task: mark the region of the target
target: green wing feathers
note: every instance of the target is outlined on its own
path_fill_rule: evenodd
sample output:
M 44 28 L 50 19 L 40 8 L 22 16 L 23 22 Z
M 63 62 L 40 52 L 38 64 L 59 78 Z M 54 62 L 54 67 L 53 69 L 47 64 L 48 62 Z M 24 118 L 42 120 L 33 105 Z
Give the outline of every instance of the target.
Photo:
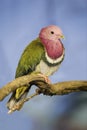
M 44 49 L 43 46 L 39 41 L 39 39 L 35 39 L 37 40 L 32 41 L 25 49 L 21 57 L 16 71 L 16 75 L 15 78 L 20 77 L 24 75 L 28 74 L 34 71 L 36 66 L 37 66 L 37 63 L 38 65 L 44 53 Z M 16 90 L 15 98 L 18 99 L 26 92 L 28 92 L 29 88 L 29 86 L 27 87 L 28 86 L 24 86 L 19 88 Z
M 44 48 L 40 41 L 38 40 L 40 39 L 35 39 L 37 40 L 32 41 L 25 49 L 20 59 L 16 72 L 15 78 L 28 74 L 34 71 L 36 66 L 37 66 L 37 63 L 38 65 L 40 61 L 44 54 Z
M 44 48 L 39 39 L 38 37 L 37 39 L 31 42 L 25 49 L 19 61 L 18 66 L 16 72 L 15 78 L 20 77 L 24 75 L 26 75 L 34 71 L 36 67 L 40 62 L 40 61 L 43 57 L 45 53 L 44 50 Z M 25 97 L 26 97 L 28 92 L 30 88 L 30 86 L 23 86 L 19 88 L 15 91 L 13 93 L 7 104 L 8 109 L 12 109 L 17 103 Z

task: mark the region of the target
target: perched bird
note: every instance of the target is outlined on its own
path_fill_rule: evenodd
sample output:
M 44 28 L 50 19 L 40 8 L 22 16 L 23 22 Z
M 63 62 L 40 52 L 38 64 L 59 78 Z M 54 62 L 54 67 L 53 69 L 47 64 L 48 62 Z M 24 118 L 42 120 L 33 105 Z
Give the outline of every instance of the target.
M 61 41 L 62 38 L 64 37 L 60 28 L 54 25 L 52 25 L 42 28 L 39 34 L 39 37 L 31 42 L 25 49 L 19 61 L 18 66 L 16 72 L 15 78 L 21 77 L 21 76 L 29 74 L 35 72 L 41 73 L 44 77 L 47 77 L 51 75 L 55 72 L 56 72 L 64 58 L 65 53 L 64 52 L 64 47 Z M 26 97 L 30 88 L 28 87 L 30 86 L 24 86 L 17 89 L 13 93 L 7 104 L 8 109 L 12 109 L 13 106 L 17 104 L 20 100 Z

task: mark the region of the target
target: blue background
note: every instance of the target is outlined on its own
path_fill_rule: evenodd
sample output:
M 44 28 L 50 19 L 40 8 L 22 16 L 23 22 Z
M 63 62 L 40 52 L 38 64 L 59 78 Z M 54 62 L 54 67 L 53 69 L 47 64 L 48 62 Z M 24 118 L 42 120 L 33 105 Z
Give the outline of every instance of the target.
M 64 81 L 69 80 L 87 80 L 87 23 L 87 0 L 36 0 L 38 1 L 32 0 L 0 0 L 0 87 L 1 87 L 10 81 L 14 79 L 16 68 L 21 54 L 27 44 L 37 37 L 41 28 L 45 26 L 54 24 L 58 26 L 62 29 L 65 36 L 65 40 L 63 41 L 65 48 L 65 58 L 60 68 L 51 78 L 52 82 Z M 78 130 L 86 128 L 87 130 L 87 96 L 86 92 L 82 93 L 76 93 L 65 96 L 54 96 L 52 97 L 40 95 L 41 96 L 36 97 L 25 104 L 23 108 L 20 112 L 15 112 L 11 115 L 7 115 L 7 109 L 5 105 L 9 97 L 8 97 L 2 102 L 0 102 L 0 129 L 5 130 L 20 130 L 18 129 L 25 130 L 63 130 L 63 128 L 67 130 L 72 128 L 74 130 L 73 127 Z

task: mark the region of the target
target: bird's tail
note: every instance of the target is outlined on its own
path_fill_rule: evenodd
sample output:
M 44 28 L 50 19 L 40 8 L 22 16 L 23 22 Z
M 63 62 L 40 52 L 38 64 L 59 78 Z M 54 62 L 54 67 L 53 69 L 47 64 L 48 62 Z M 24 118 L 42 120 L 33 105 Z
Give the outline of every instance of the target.
M 28 92 L 30 88 L 29 86 L 24 86 L 19 88 L 14 92 L 13 93 L 10 98 L 8 102 L 7 103 L 7 108 L 9 109 L 9 113 L 13 112 L 15 107 L 24 99 L 27 97 Z M 23 104 L 23 102 L 21 106 L 20 104 L 20 107 L 15 110 L 20 110 L 22 108 Z

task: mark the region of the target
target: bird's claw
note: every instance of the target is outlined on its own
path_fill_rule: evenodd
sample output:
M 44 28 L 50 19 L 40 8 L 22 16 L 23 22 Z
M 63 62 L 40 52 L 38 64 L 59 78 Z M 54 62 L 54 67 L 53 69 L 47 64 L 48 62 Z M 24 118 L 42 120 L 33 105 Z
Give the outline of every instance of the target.
M 51 82 L 49 78 L 47 78 L 49 77 L 45 75 L 41 73 L 37 75 L 42 76 L 40 77 L 44 78 L 45 82 L 49 84 L 51 84 Z

